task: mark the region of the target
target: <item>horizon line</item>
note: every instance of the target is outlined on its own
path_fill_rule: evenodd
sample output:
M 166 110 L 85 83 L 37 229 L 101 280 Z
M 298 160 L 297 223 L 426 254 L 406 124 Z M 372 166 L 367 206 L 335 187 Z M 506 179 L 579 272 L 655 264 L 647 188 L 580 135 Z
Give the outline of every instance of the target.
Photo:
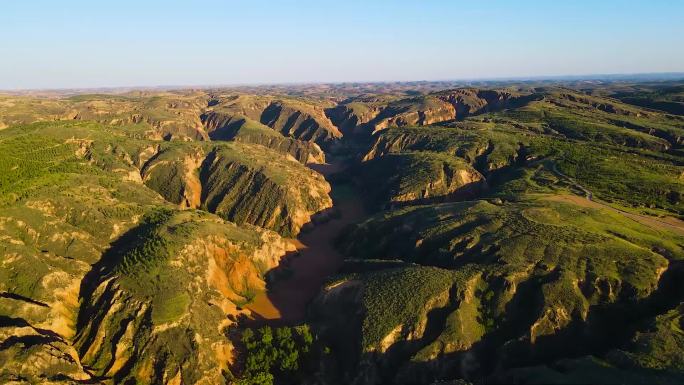
M 355 84 L 395 84 L 465 82 L 509 82 L 550 81 L 627 80 L 640 77 L 652 77 L 652 81 L 675 80 L 684 80 L 684 71 L 668 71 L 666 72 L 640 72 L 569 74 L 563 75 L 534 75 L 466 78 L 438 79 L 429 80 L 425 79 L 415 80 L 365 80 L 343 81 L 324 81 L 260 82 L 201 84 L 177 84 L 100 86 L 72 87 L 0 88 L 0 93 L 26 92 L 73 91 L 104 90 L 112 91 L 119 90 L 173 90 L 196 89 L 200 90 L 216 88 L 236 88 L 290 86 L 342 85 Z

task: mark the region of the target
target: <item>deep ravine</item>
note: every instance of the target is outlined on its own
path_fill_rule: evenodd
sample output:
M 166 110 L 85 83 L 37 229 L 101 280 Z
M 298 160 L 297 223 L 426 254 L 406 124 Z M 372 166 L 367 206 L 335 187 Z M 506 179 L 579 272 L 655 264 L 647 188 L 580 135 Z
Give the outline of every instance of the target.
M 333 199 L 333 211 L 339 213 L 323 223 L 315 224 L 310 230 L 302 232 L 294 242 L 297 248 L 298 254 L 287 258 L 283 261 L 289 271 L 288 276 L 277 279 L 270 285 L 269 290 L 257 294 L 253 300 L 246 306 L 252 312 L 256 322 L 266 324 L 297 324 L 304 320 L 306 307 L 310 300 L 317 294 L 327 278 L 339 270 L 343 263 L 344 257 L 334 246 L 334 240 L 346 226 L 358 222 L 367 215 L 361 198 L 355 188 L 346 183 L 331 182 L 331 195 Z M 315 164 L 309 166 L 328 179 L 334 174 L 343 171 L 346 166 L 345 162 L 336 160 L 326 164 Z

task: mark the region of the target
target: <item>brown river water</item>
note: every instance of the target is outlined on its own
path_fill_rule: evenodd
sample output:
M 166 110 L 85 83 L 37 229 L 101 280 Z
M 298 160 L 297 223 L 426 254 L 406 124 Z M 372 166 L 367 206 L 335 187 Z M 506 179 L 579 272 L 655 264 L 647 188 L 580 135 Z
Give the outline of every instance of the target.
M 331 194 L 334 198 L 334 207 L 341 214 L 321 224 L 317 224 L 308 231 L 301 233 L 297 239 L 292 240 L 297 247 L 299 255 L 289 257 L 288 266 L 292 273 L 286 278 L 277 279 L 270 287 L 268 291 L 260 293 L 245 307 L 251 311 L 256 321 L 268 324 L 295 324 L 303 321 L 307 304 L 315 297 L 328 277 L 338 271 L 342 265 L 344 258 L 335 248 L 333 244 L 335 239 L 346 226 L 362 220 L 366 215 L 362 202 L 356 191 L 348 185 L 331 184 L 333 190 Z M 330 164 L 316 165 L 309 166 L 326 177 L 343 170 L 342 163 L 334 162 Z M 335 194 L 338 188 L 345 188 L 345 194 Z

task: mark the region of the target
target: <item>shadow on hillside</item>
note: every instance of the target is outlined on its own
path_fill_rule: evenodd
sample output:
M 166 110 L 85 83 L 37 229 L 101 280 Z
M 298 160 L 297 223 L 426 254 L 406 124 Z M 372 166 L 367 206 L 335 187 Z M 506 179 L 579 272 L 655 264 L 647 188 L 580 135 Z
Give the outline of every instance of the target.
M 114 272 L 117 265 L 119 265 L 124 255 L 129 251 L 135 248 L 146 238 L 145 234 L 149 233 L 155 225 L 154 223 L 144 222 L 130 229 L 111 243 L 109 248 L 103 254 L 99 261 L 92 265 L 91 270 L 86 274 L 81 282 L 79 294 L 79 301 L 83 304 L 80 308 L 77 320 L 77 332 L 82 329 L 92 316 L 91 311 L 97 308 L 96 304 L 89 306 L 94 292 L 103 280 Z

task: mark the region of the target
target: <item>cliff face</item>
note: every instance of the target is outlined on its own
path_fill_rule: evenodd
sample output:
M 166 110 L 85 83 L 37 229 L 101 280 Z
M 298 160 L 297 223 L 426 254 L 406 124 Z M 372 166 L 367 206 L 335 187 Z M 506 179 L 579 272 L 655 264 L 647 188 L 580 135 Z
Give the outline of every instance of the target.
M 341 104 L 326 110 L 326 114 L 330 119 L 341 131 L 345 135 L 365 134 L 364 126 L 377 117 L 382 111 L 386 105 L 392 99 L 374 98 L 358 98 L 356 100 Z
M 326 163 L 325 154 L 316 143 L 291 139 L 285 137 L 261 135 L 260 133 L 246 132 L 242 131 L 233 140 L 237 142 L 258 144 L 281 153 L 290 155 L 296 160 L 304 164 L 322 164 Z
M 304 140 L 313 141 L 322 145 L 333 141 L 342 136 L 339 131 L 326 116 L 323 109 L 313 106 L 285 101 L 278 101 L 272 103 L 262 112 L 260 121 L 287 136 L 292 136 Z
M 176 213 L 165 211 L 147 217 L 127 235 L 131 241 L 121 241 L 114 245 L 90 274 L 90 285 L 83 294 L 84 302 L 79 315 L 79 332 L 74 341 L 83 362 L 93 372 L 111 379 L 117 383 L 133 380 L 165 384 L 190 383 L 220 383 L 224 381 L 222 371 L 228 371 L 233 358 L 233 348 L 225 334 L 242 312 L 236 305 L 247 301 L 254 292 L 265 289 L 263 277 L 265 271 L 276 266 L 279 260 L 288 250 L 288 244 L 275 233 L 253 228 L 241 228 L 210 215 L 194 211 Z
M 450 104 L 432 96 L 425 96 L 417 98 L 406 99 L 391 103 L 374 119 L 370 123 L 375 131 L 391 127 L 397 127 L 423 125 L 428 125 L 436 123 L 455 119 L 456 116 L 454 107 Z
M 520 107 L 532 101 L 542 99 L 542 95 L 532 94 L 524 94 L 503 90 L 491 90 L 469 89 L 464 89 L 448 90 L 433 94 L 439 99 L 450 104 L 454 107 L 456 114 L 455 119 L 462 119 L 468 116 L 503 110 L 503 109 Z

